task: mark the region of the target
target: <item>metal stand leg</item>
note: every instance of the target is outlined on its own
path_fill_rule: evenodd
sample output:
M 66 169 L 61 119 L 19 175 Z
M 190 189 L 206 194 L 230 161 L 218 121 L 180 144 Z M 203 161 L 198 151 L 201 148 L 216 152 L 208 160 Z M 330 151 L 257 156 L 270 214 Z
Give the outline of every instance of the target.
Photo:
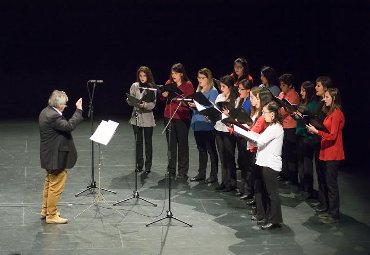
M 136 152 L 137 144 L 136 146 L 137 138 L 137 134 L 135 134 L 135 170 L 135 189 L 133 192 L 133 193 L 132 197 L 128 198 L 125 199 L 114 203 L 113 206 L 115 206 L 121 203 L 128 201 L 132 199 L 141 200 L 151 204 L 155 207 L 157 207 L 157 204 L 154 203 L 149 201 L 146 199 L 140 197 L 138 190 L 138 174 L 137 163 Z M 137 119 L 137 114 L 136 117 Z
M 152 224 L 159 222 L 165 219 L 169 219 L 171 222 L 171 219 L 173 219 L 186 225 L 190 227 L 192 227 L 192 225 L 173 216 L 173 214 L 171 210 L 171 179 L 169 175 L 170 174 L 167 174 L 168 180 L 169 186 L 168 184 L 169 189 L 168 206 L 168 210 L 166 212 L 166 216 L 160 219 L 154 221 L 150 223 L 146 224 L 146 228 L 147 227 Z
M 102 161 L 102 151 L 100 145 L 101 144 L 98 144 L 99 148 L 99 172 L 98 183 L 97 192 L 91 205 L 90 205 L 74 217 L 75 219 L 81 215 L 89 209 L 94 206 L 99 206 L 99 204 L 104 203 L 107 207 L 108 209 L 112 209 L 112 208 L 108 203 L 101 192 L 101 190 L 105 190 L 107 189 L 100 188 L 100 177 Z M 124 216 L 122 213 L 116 210 L 114 210 L 122 216 Z

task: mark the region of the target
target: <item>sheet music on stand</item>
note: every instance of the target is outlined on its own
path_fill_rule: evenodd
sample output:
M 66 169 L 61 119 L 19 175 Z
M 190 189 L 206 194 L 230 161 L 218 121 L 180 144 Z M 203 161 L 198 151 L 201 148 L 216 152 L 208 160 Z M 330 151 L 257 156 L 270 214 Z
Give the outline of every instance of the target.
M 106 200 L 101 192 L 101 176 L 102 156 L 102 152 L 101 145 L 106 145 L 109 143 L 113 136 L 119 124 L 119 123 L 112 121 L 111 120 L 107 121 L 102 120 L 101 122 L 93 134 L 90 138 L 90 140 L 91 140 L 98 144 L 99 148 L 99 168 L 98 174 L 99 172 L 98 181 L 98 191 L 95 196 L 90 206 L 89 206 L 79 213 L 74 217 L 75 219 L 92 207 L 94 206 L 98 206 L 99 204 L 103 203 L 107 206 L 106 209 L 112 209 Z M 118 213 L 122 216 L 124 216 L 123 215 L 120 211 L 114 210 Z
M 107 145 L 110 141 L 114 134 L 119 124 L 119 123 L 110 120 L 108 121 L 102 120 L 102 121 L 97 128 L 94 133 L 90 138 L 90 140 L 100 144 Z

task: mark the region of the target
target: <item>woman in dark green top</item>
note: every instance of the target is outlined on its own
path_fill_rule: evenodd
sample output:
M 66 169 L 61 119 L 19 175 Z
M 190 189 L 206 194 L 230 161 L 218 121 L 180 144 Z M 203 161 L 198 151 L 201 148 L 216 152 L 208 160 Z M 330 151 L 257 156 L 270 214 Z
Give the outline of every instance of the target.
M 299 182 L 300 191 L 296 194 L 296 198 L 301 200 L 305 200 L 312 197 L 313 193 L 313 163 L 314 145 L 313 134 L 308 133 L 303 119 L 296 118 L 297 122 L 296 132 L 297 136 L 297 155 L 298 171 L 300 183 Z M 300 116 L 308 115 L 312 116 L 315 111 L 317 107 L 317 102 L 315 94 L 315 86 L 311 81 L 306 81 L 302 83 L 300 91 L 301 98 L 301 102 L 299 106 L 299 110 L 302 115 Z

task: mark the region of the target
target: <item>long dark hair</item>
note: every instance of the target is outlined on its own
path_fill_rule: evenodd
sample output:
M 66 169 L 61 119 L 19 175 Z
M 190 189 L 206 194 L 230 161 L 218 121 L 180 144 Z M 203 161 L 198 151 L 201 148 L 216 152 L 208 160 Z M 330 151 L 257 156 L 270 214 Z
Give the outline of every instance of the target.
M 237 64 L 241 64 L 243 67 L 243 74 L 242 76 L 238 78 L 236 74 L 234 69 L 233 68 L 232 76 L 235 80 L 235 83 L 237 83 L 242 80 L 244 79 L 248 79 L 249 75 L 250 75 L 249 66 L 247 60 L 244 58 L 238 57 L 234 62 L 234 67 Z
M 230 90 L 230 94 L 227 100 L 231 105 L 234 109 L 235 105 L 235 102 L 238 96 L 237 88 L 234 85 L 235 80 L 234 80 L 232 76 L 228 75 L 226 75 L 220 78 L 220 83 L 222 83 L 226 85 Z
M 238 87 L 240 85 L 242 85 L 243 88 L 247 90 L 251 90 L 252 86 L 252 81 L 251 83 L 248 79 L 244 79 L 242 80 L 238 83 Z M 246 97 L 244 100 L 240 100 L 236 108 L 241 108 L 246 99 Z
M 258 95 L 260 102 L 260 108 L 258 109 L 258 113 L 257 118 L 261 116 L 262 114 L 262 108 L 273 100 L 273 97 L 271 93 L 268 89 L 261 87 L 260 86 Z
M 140 72 L 142 72 L 146 74 L 147 78 L 147 84 L 151 84 L 149 85 L 154 86 L 155 83 L 153 75 L 149 67 L 145 66 L 140 66 L 137 71 L 137 75 L 136 76 L 137 82 L 141 83 L 139 77 Z
M 338 88 L 328 88 L 327 92 L 329 93 L 332 98 L 332 102 L 330 106 L 328 106 L 324 105 L 322 110 L 326 115 L 330 115 L 335 109 L 340 109 L 342 108 L 341 99 L 340 93 Z
M 261 72 L 265 78 L 266 78 L 268 82 L 268 86 L 274 86 L 272 85 L 278 86 L 279 82 L 278 77 L 276 72 L 273 68 L 268 66 L 265 66 L 261 68 Z
M 269 112 L 270 112 L 274 113 L 274 117 L 271 122 L 272 123 L 278 123 L 282 124 L 283 120 L 281 115 L 279 111 L 279 107 L 280 108 L 277 102 L 273 101 L 270 101 L 266 106 Z
M 310 102 L 314 100 L 316 100 L 316 96 L 315 85 L 310 81 L 306 81 L 302 83 L 301 86 L 305 91 L 306 93 L 306 95 L 304 99 L 301 99 L 301 103 L 305 105 L 306 105 Z
M 189 79 L 186 72 L 184 65 L 180 63 L 178 63 L 174 64 L 171 68 L 171 72 L 174 71 L 174 72 L 183 74 L 182 77 L 182 83 L 187 82 L 185 81 L 189 81 Z M 173 82 L 172 76 L 170 72 L 170 76 L 169 78 L 170 82 Z

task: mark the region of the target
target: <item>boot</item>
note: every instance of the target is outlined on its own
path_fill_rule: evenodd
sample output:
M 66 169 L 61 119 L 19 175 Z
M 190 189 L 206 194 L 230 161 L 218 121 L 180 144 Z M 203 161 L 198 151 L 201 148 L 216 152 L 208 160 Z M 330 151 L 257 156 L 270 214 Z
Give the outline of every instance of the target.
M 48 216 L 50 215 L 46 216 L 46 223 L 51 224 L 64 224 L 68 223 L 68 219 L 62 218 L 57 215 Z

